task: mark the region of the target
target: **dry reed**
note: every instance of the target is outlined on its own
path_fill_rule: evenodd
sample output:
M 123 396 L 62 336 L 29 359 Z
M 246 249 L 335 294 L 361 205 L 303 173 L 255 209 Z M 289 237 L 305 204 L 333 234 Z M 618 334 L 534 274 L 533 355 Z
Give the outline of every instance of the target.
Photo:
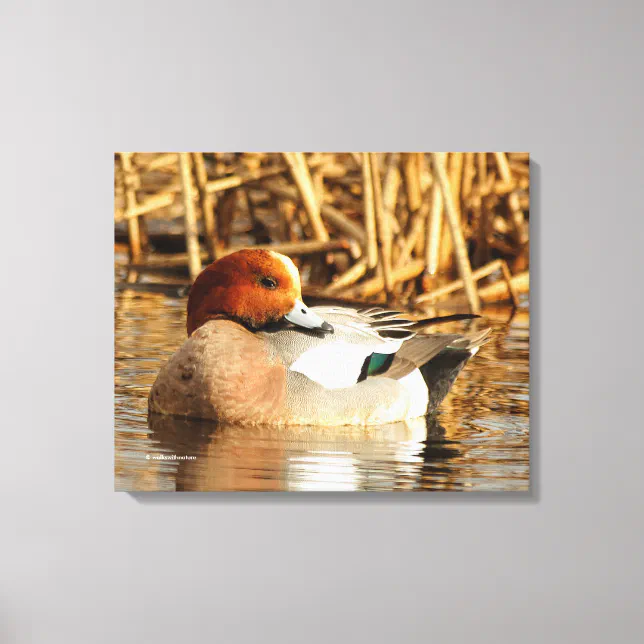
M 469 310 L 479 313 L 481 304 L 508 300 L 516 307 L 528 289 L 529 195 L 529 157 L 526 153 L 484 152 L 426 153 L 317 153 L 287 152 L 279 154 L 185 153 L 118 153 L 115 158 L 115 218 L 118 236 L 128 243 L 127 281 L 132 283 L 143 273 L 186 267 L 192 281 L 203 264 L 246 246 L 272 249 L 295 258 L 309 290 L 340 299 L 370 299 L 400 306 L 409 301 L 419 306 L 440 304 L 463 289 Z

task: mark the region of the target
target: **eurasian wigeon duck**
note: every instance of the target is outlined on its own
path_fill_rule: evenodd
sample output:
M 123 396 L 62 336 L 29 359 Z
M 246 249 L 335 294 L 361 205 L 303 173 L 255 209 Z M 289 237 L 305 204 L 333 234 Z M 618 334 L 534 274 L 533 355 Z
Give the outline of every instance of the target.
M 299 272 L 289 257 L 267 250 L 245 249 L 221 258 L 204 269 L 190 289 L 187 311 L 187 340 L 163 366 L 149 394 L 149 411 L 157 413 L 230 422 L 261 424 L 338 426 L 343 425 L 371 425 L 409 420 L 431 413 L 446 395 L 460 370 L 486 339 L 490 329 L 469 337 L 455 334 L 426 334 L 419 331 L 441 321 L 477 317 L 468 315 L 414 321 L 404 318 L 400 312 L 375 308 L 307 307 L 302 301 Z

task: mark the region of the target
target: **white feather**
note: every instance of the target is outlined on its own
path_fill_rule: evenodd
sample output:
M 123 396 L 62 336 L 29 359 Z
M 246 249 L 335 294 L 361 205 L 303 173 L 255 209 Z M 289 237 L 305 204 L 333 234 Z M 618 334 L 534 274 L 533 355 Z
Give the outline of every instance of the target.
M 407 414 L 410 417 L 420 416 L 426 413 L 429 400 L 427 386 L 421 372 L 417 369 L 398 380 L 409 393 L 411 401 L 410 408 Z
M 373 347 L 339 341 L 332 343 L 326 343 L 307 350 L 290 366 L 291 370 L 301 373 L 328 389 L 334 389 L 352 386 L 356 384 L 357 376 L 360 372 L 365 360 L 373 351 Z

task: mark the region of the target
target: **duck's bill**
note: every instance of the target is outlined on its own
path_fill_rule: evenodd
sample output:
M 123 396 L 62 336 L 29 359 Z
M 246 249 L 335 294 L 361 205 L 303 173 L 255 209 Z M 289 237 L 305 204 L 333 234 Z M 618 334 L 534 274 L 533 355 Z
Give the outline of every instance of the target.
M 299 300 L 296 300 L 295 306 L 285 317 L 286 320 L 298 326 L 309 329 L 320 330 L 329 333 L 333 332 L 333 327 Z

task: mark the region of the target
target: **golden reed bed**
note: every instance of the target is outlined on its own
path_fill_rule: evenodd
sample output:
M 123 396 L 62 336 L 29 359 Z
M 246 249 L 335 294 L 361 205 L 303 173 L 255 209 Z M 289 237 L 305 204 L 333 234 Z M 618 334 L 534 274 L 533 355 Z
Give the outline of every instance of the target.
M 517 307 L 521 295 L 529 291 L 529 154 L 516 152 L 384 153 L 285 153 L 116 153 L 115 158 L 115 219 L 117 244 L 128 253 L 122 274 L 127 283 L 136 283 L 142 274 L 177 276 L 187 270 L 191 282 L 206 263 L 246 246 L 269 247 L 292 257 L 301 270 L 308 296 L 349 301 L 370 301 L 426 310 L 434 306 L 466 305 L 471 312 L 480 312 L 482 304 L 509 301 Z

